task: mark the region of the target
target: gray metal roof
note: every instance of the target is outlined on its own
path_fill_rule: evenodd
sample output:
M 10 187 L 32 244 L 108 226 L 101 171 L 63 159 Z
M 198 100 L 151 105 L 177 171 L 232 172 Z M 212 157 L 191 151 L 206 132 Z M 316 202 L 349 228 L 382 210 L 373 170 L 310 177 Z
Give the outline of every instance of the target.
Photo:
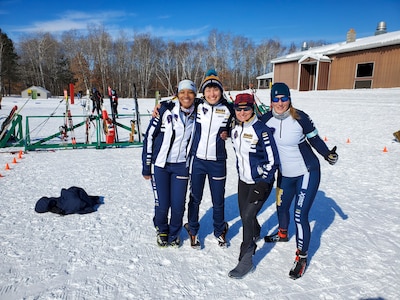
M 296 52 L 283 56 L 277 58 L 272 60 L 271 63 L 280 63 L 292 61 L 298 61 L 300 62 L 309 57 L 317 60 L 330 61 L 329 56 L 335 54 L 364 50 L 378 48 L 386 46 L 396 45 L 400 44 L 400 31 L 394 31 L 396 32 L 391 32 L 368 37 L 356 39 L 354 42 L 343 42 L 321 46 L 320 47 L 310 48 L 308 50 Z

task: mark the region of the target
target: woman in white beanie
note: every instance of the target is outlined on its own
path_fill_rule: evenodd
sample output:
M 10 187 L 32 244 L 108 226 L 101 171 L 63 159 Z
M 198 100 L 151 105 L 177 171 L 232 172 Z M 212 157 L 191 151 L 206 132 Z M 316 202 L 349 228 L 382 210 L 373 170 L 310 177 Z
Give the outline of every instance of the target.
M 155 201 L 155 213 L 153 221 L 157 232 L 157 244 L 161 247 L 171 246 L 176 247 L 180 247 L 180 233 L 182 227 L 186 196 L 189 177 L 187 148 L 189 144 L 194 124 L 194 102 L 197 92 L 195 84 L 190 80 L 182 80 L 178 86 L 177 99 L 171 102 L 169 106 L 162 106 L 159 110 L 159 115 L 151 120 L 146 133 L 143 146 L 142 159 L 142 175 L 147 180 L 151 179 Z M 170 220 L 168 223 L 168 216 L 170 213 Z

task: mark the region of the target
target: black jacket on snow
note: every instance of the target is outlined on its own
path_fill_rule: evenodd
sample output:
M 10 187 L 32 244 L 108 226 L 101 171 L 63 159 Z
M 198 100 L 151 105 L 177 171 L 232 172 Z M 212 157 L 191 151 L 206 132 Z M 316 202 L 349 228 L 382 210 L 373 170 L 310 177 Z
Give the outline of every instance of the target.
M 98 204 L 102 204 L 99 196 L 91 196 L 86 193 L 82 188 L 73 186 L 67 189 L 62 188 L 60 197 L 43 197 L 38 200 L 35 206 L 35 211 L 39 213 L 51 212 L 56 213 L 63 215 L 72 214 L 76 213 L 81 214 L 90 213 L 96 211 Z

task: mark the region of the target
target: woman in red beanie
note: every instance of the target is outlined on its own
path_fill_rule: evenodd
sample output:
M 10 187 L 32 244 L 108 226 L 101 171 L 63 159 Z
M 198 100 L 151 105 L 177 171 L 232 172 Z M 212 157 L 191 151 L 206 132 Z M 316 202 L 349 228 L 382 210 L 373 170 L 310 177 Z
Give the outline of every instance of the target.
M 271 192 L 274 180 L 274 175 L 278 167 L 279 163 L 278 151 L 273 136 L 272 131 L 263 123 L 259 121 L 254 111 L 254 96 L 250 94 L 237 94 L 234 105 L 236 120 L 235 125 L 231 132 L 231 136 L 237 160 L 237 168 L 239 177 L 238 186 L 238 202 L 240 214 L 243 226 L 243 240 L 241 245 L 238 265 L 227 274 L 233 278 L 242 278 L 254 269 L 252 257 L 256 249 L 256 242 L 260 236 L 260 231 L 261 227 L 258 222 L 257 215 Z

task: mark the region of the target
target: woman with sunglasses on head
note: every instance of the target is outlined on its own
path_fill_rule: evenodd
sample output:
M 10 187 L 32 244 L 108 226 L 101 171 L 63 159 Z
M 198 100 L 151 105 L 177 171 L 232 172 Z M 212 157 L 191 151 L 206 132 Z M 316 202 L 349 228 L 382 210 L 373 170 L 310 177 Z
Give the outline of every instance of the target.
M 294 210 L 294 219 L 296 227 L 296 243 L 297 247 L 295 261 L 289 273 L 291 279 L 297 279 L 304 274 L 307 263 L 307 256 L 311 234 L 308 216 L 320 183 L 320 163 L 312 148 L 313 148 L 332 165 L 336 163 L 338 159 L 335 146 L 331 151 L 319 136 L 318 132 L 309 116 L 304 112 L 293 107 L 288 86 L 284 83 L 275 83 L 271 89 L 271 104 L 272 110 L 265 114 L 262 118 L 266 125 L 274 130 L 274 136 L 278 149 L 280 160 L 280 164 L 277 181 L 276 196 L 276 203 L 279 225 L 278 232 L 264 238 L 265 242 L 288 242 L 288 230 L 290 215 L 289 210 L 293 199 L 295 199 Z
M 279 164 L 279 160 L 278 151 L 273 136 L 272 131 L 262 122 L 258 120 L 254 110 L 254 96 L 250 94 L 238 94 L 234 102 L 235 116 L 236 116 L 235 125 L 231 131 L 231 137 L 237 160 L 237 168 L 239 177 L 238 186 L 238 204 L 243 227 L 243 240 L 240 247 L 239 262 L 235 268 L 228 273 L 230 277 L 239 279 L 243 277 L 254 269 L 252 258 L 256 249 L 256 242 L 260 236 L 260 231 L 261 227 L 257 220 L 257 215 L 271 192 L 274 180 L 274 176 Z

